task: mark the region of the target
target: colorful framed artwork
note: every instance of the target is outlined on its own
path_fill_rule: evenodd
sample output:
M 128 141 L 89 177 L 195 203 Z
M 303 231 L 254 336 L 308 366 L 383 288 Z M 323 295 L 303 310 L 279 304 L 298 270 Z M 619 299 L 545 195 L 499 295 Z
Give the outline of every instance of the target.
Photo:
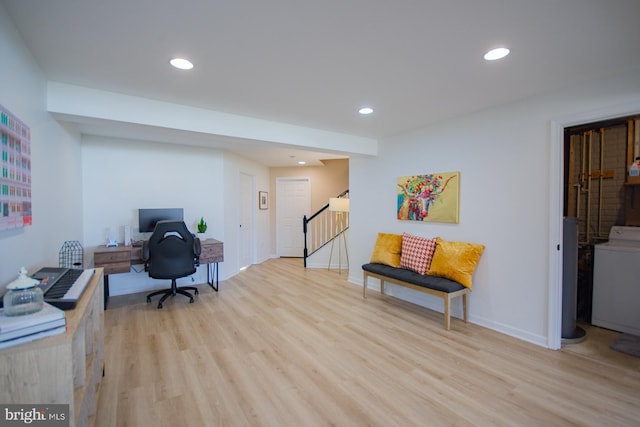
M 459 223 L 459 190 L 460 172 L 447 172 L 399 177 L 397 183 L 397 220 L 430 222 Z
M 259 209 L 264 210 L 268 209 L 268 193 L 263 191 L 259 191 Z
M 0 162 L 0 231 L 32 225 L 31 175 L 30 128 L 0 104 L 0 134 L 1 140 L 0 151 L 1 155 Z

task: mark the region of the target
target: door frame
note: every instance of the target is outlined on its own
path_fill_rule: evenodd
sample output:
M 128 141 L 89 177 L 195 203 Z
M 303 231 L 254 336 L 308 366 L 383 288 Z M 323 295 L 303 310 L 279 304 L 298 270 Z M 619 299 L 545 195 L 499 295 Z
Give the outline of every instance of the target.
M 255 263 L 256 256 L 255 258 L 256 218 L 255 211 L 257 204 L 256 199 L 254 197 L 256 185 L 255 175 L 241 171 L 239 173 L 239 180 L 243 180 L 243 176 L 248 178 L 250 182 L 249 194 L 243 194 L 243 191 L 240 191 L 239 201 L 239 212 L 242 212 L 243 203 L 243 199 L 247 198 L 249 207 L 250 217 L 249 219 L 251 228 L 250 235 L 248 238 L 249 246 L 248 250 L 249 254 L 249 264 L 245 265 L 241 265 L 244 261 L 242 256 L 243 248 L 242 238 L 243 232 L 238 230 L 238 268 L 241 270 Z M 245 189 L 241 181 L 240 183 L 240 190 Z M 239 221 L 242 217 L 242 213 L 240 215 Z
M 621 117 L 640 114 L 640 101 L 630 103 L 612 106 L 600 109 L 553 119 L 550 123 L 550 149 L 549 170 L 550 174 L 549 203 L 549 253 L 547 347 L 556 350 L 561 348 L 562 308 L 562 278 L 563 274 L 562 261 L 562 230 L 564 195 L 564 128 Z

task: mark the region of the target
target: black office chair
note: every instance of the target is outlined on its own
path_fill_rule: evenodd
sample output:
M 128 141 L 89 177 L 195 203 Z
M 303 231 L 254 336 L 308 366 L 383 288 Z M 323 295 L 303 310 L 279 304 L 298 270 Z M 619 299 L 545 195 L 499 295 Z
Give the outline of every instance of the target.
M 149 240 L 144 242 L 142 250 L 142 258 L 145 263 L 145 267 L 150 277 L 158 279 L 171 279 L 171 288 L 150 293 L 147 297 L 147 303 L 151 302 L 152 296 L 163 294 L 156 308 L 161 309 L 164 301 L 170 296 L 181 294 L 190 298 L 190 303 L 194 302 L 193 295 L 185 290 L 193 290 L 196 296 L 199 290 L 194 287 L 177 287 L 176 279 L 190 275 L 196 272 L 196 267 L 201 251 L 200 240 L 191 234 L 183 221 L 158 221 Z

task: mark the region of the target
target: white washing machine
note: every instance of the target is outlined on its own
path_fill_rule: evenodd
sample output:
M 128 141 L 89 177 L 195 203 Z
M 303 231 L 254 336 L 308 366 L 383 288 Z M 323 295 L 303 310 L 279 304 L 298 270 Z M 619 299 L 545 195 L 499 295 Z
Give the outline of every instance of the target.
M 614 226 L 609 233 L 609 242 L 595 245 L 593 287 L 592 324 L 617 331 L 624 332 L 640 336 L 640 227 Z

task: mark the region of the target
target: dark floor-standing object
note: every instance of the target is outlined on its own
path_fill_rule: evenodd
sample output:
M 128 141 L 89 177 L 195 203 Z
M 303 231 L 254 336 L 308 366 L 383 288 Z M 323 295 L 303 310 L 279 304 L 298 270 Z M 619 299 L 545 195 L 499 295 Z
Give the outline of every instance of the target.
M 201 252 L 200 241 L 191 234 L 183 221 L 158 221 L 153 233 L 148 241 L 143 242 L 142 257 L 150 277 L 160 279 L 171 279 L 171 288 L 147 294 L 147 302 L 151 302 L 151 298 L 156 295 L 163 295 L 158 304 L 158 308 L 162 308 L 163 302 L 170 296 L 180 294 L 189 297 L 191 304 L 194 300 L 193 295 L 186 290 L 192 290 L 197 295 L 199 290 L 194 287 L 177 287 L 176 279 L 190 275 L 196 272 L 196 266 Z
M 563 281 L 562 304 L 562 322 L 561 335 L 563 343 L 573 343 L 581 341 L 585 338 L 585 331 L 576 325 L 577 301 L 578 254 L 578 233 L 577 218 L 571 218 L 565 217 L 563 221 Z

